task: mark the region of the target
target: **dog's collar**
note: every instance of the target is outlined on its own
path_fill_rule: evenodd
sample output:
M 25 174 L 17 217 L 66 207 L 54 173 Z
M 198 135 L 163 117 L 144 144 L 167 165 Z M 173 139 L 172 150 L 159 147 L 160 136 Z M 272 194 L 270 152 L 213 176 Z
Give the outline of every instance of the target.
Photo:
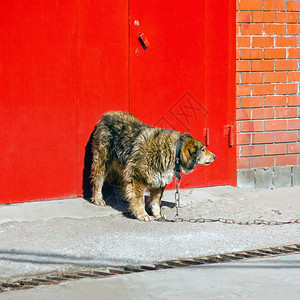
M 176 148 L 175 163 L 175 177 L 179 179 L 180 181 L 181 179 L 181 174 L 180 176 L 181 171 L 180 166 L 180 160 L 181 144 L 181 139 L 179 138 L 177 142 Z

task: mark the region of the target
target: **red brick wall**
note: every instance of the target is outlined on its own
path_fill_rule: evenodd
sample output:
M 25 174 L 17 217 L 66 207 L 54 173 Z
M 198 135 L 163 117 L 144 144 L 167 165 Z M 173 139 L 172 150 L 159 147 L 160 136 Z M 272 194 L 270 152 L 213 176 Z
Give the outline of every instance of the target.
M 300 1 L 280 0 L 237 0 L 237 6 L 237 145 L 237 169 L 277 166 L 300 164 L 300 88 L 299 84 L 300 80 Z

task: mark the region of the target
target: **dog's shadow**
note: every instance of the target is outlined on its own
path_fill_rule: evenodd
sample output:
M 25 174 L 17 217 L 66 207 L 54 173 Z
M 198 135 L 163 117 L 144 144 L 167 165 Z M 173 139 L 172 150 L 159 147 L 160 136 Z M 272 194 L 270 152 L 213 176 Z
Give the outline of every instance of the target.
M 118 211 L 122 212 L 123 215 L 128 218 L 134 218 L 129 211 L 129 205 L 127 201 L 126 201 L 124 197 L 122 188 L 118 184 L 116 178 L 112 178 L 112 179 L 105 183 L 102 190 L 104 199 L 107 205 Z M 92 160 L 92 139 L 95 128 L 90 136 L 85 148 L 84 166 L 82 180 L 83 198 L 87 201 L 91 202 L 92 196 L 92 185 L 90 179 Z M 176 205 L 170 202 L 162 201 L 161 205 L 167 207 L 172 208 Z M 146 209 L 147 213 L 151 214 L 147 205 L 146 204 Z M 148 203 L 148 197 L 146 194 L 145 199 L 145 203 Z

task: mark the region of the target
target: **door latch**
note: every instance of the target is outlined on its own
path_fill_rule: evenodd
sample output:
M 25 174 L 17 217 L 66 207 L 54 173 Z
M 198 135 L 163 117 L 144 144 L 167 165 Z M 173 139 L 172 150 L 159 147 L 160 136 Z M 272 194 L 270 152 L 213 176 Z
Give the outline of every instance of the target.
M 224 128 L 224 136 L 228 136 L 228 146 L 231 147 L 234 145 L 234 126 L 232 125 L 225 125 Z
M 149 47 L 150 43 L 149 42 L 145 36 L 144 33 L 140 33 L 140 35 L 138 39 L 143 49 L 145 50 Z

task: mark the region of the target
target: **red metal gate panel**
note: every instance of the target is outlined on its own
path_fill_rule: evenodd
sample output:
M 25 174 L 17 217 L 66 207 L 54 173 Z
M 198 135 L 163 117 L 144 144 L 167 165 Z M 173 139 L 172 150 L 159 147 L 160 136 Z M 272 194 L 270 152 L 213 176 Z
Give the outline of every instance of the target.
M 89 139 L 95 126 L 103 113 L 112 110 L 118 110 L 129 111 L 129 102 L 128 47 L 128 0 L 119 0 L 115 2 L 107 1 L 79 0 L 78 3 L 78 118 L 78 168 L 77 195 L 90 196 L 91 192 L 90 179 L 91 153 L 91 145 Z
M 169 4 L 157 1 L 118 0 L 117 2 L 84 0 L 52 1 L 38 0 L 33 3 L 19 0 L 0 2 L 0 108 L 1 144 L 0 167 L 0 203 L 8 203 L 42 199 L 65 198 L 90 193 L 89 170 L 91 161 L 90 138 L 94 127 L 103 112 L 110 110 L 129 110 L 149 124 L 188 132 L 203 141 L 206 134 L 210 149 L 219 157 L 209 168 L 201 168 L 185 179 L 183 186 L 190 187 L 226 184 L 235 184 L 235 147 L 228 147 L 228 142 L 232 142 L 228 136 L 235 120 L 234 102 L 235 70 L 235 1 L 176 1 Z
M 195 187 L 219 185 L 236 184 L 236 170 L 235 147 L 228 144 L 227 125 L 232 131 L 235 120 L 235 9 L 233 1 L 198 1 L 200 0 L 164 2 L 156 0 L 152 1 L 144 1 L 130 0 L 130 111 L 147 123 L 162 127 L 176 129 L 183 132 L 188 132 L 200 140 L 209 142 L 209 149 L 217 155 L 217 159 L 210 167 L 200 167 L 194 172 L 183 179 L 183 187 Z
M 31 200 L 57 198 L 75 196 L 76 178 L 76 128 L 77 124 L 76 107 L 76 1 L 70 1 L 14 1 L 1 1 L 0 8 L 0 111 L 1 152 L 0 157 L 0 203 L 7 203 Z

